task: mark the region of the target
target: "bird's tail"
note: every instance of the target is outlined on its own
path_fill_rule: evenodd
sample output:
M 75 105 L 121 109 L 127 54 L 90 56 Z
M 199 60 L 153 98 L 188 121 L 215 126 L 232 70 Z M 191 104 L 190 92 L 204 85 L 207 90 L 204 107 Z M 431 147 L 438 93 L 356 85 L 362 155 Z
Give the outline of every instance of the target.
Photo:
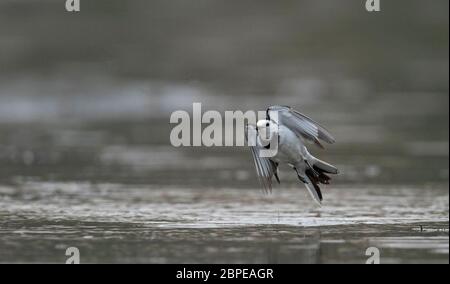
M 314 157 L 313 156 L 312 162 L 312 166 L 314 170 L 320 173 L 337 174 L 339 173 L 338 169 L 334 166 L 328 163 Z
M 329 184 L 331 179 L 328 174 L 338 174 L 338 169 L 334 166 L 311 156 L 309 160 L 305 162 L 307 166 L 303 174 L 297 172 L 299 178 L 305 185 L 309 193 L 315 202 L 321 207 L 322 197 L 321 189 L 318 184 Z

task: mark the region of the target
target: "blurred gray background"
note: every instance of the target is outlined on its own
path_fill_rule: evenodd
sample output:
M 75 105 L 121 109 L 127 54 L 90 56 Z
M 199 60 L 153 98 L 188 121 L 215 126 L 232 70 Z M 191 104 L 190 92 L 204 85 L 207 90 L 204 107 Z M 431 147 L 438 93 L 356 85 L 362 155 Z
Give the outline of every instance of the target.
M 210 166 L 212 153 L 242 156 L 246 149 L 171 149 L 169 142 L 169 115 L 176 109 L 192 110 L 192 102 L 202 102 L 205 110 L 263 110 L 271 104 L 291 105 L 326 125 L 337 138 L 338 143 L 330 155 L 341 154 L 333 160 L 349 167 L 346 179 L 374 182 L 448 182 L 448 78 L 449 74 L 448 1 L 382 1 L 382 13 L 368 13 L 364 7 L 365 1 L 238 1 L 128 1 L 108 0 L 82 1 L 82 11 L 76 14 L 66 13 L 63 0 L 25 1 L 2 0 L 0 4 L 0 180 L 7 183 L 20 176 L 61 179 L 119 178 L 112 166 L 139 169 L 125 175 L 126 182 L 149 181 L 158 170 L 163 176 L 155 182 L 184 183 L 186 178 L 175 172 L 180 163 L 190 163 L 189 157 L 177 155 L 178 162 L 173 161 L 175 153 L 195 151 L 199 155 L 206 154 L 205 167 L 193 168 L 193 175 L 219 167 L 226 172 L 243 163 L 220 162 Z M 206 175 L 203 181 L 216 185 L 217 175 Z M 157 152 L 148 145 L 161 145 Z M 410 158 L 402 163 L 398 156 Z
M 121 207 L 113 202 L 125 202 L 126 212 L 136 212 L 126 206 L 146 206 L 153 201 L 170 207 L 186 201 L 159 199 L 147 193 L 182 188 L 175 196 L 198 189 L 225 192 L 246 188 L 257 191 L 258 186 L 250 154 L 245 147 L 175 148 L 170 145 L 170 114 L 175 110 L 192 110 L 192 102 L 202 102 L 204 110 L 263 110 L 273 104 L 290 105 L 325 125 L 337 138 L 337 143 L 324 151 L 310 148 L 314 154 L 338 166 L 342 173 L 332 181 L 331 196 L 345 200 L 345 189 L 357 187 L 383 195 L 393 194 L 400 199 L 375 199 L 373 210 L 392 201 L 392 206 L 376 216 L 395 216 L 390 210 L 401 205 L 412 210 L 399 214 L 408 218 L 418 212 L 436 214 L 448 222 L 449 132 L 449 0 L 381 0 L 381 12 L 368 13 L 362 0 L 215 1 L 81 0 L 81 13 L 66 13 L 64 0 L 0 0 L 0 199 L 5 217 L 3 226 L 15 228 L 5 235 L 14 245 L 0 247 L 11 260 L 32 261 L 38 254 L 17 256 L 23 243 L 14 243 L 16 228 L 45 227 L 54 224 L 42 216 L 56 210 L 64 219 L 107 218 L 94 210 Z M 292 173 L 284 168 L 281 188 L 302 188 Z M 132 192 L 132 186 L 143 186 L 135 195 L 121 195 L 104 200 L 99 197 L 106 192 Z M 433 196 L 428 211 L 415 208 L 429 193 Z M 44 223 L 26 223 L 20 216 L 12 226 L 13 215 L 45 219 Z M 78 211 L 64 209 L 67 204 L 88 206 Z M 162 253 L 162 261 L 181 260 Z M 142 217 L 131 214 L 126 222 L 133 222 Z M 117 261 L 113 256 L 90 260 Z M 149 261 L 148 257 L 139 259 L 130 257 L 129 261 Z M 198 212 L 182 212 L 176 219 Z M 416 189 L 392 193 L 391 189 Z M 195 203 L 202 199 L 201 195 L 189 200 Z M 362 216 L 361 208 L 354 211 L 355 215 Z M 227 200 L 213 195 L 210 200 Z M 283 260 L 295 261 L 289 254 Z M 56 256 L 51 254 L 47 260 L 54 261 Z M 63 223 L 62 230 L 73 226 Z M 198 247 L 191 248 L 194 255 Z

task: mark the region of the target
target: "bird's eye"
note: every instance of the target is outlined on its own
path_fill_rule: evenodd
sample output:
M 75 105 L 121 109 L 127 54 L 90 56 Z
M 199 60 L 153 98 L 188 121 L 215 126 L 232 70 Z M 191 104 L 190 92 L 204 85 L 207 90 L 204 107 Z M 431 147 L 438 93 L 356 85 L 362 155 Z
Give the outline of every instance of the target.
M 266 123 L 266 127 L 270 126 L 269 125 L 269 123 Z

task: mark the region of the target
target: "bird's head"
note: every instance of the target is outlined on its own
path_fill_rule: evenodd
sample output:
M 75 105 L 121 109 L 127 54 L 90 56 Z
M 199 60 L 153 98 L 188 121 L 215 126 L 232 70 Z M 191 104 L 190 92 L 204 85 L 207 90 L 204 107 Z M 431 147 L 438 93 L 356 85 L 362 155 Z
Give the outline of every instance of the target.
M 267 120 L 259 120 L 257 123 L 257 128 L 258 132 L 263 139 L 270 139 L 271 135 L 277 133 L 277 126 L 273 121 Z
M 259 120 L 257 123 L 257 127 L 259 130 L 262 129 L 270 127 L 271 121 L 267 120 Z

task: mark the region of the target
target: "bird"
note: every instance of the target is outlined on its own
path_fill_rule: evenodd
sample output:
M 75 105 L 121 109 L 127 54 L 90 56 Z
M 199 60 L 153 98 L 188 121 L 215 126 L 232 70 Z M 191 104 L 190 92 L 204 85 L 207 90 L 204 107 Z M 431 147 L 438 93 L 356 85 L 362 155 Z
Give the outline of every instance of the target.
M 272 193 L 272 180 L 274 176 L 276 180 L 280 185 L 279 172 L 279 164 L 286 164 L 294 170 L 298 178 L 305 186 L 313 201 L 321 208 L 323 199 L 320 184 L 329 184 L 331 179 L 330 174 L 337 175 L 340 171 L 334 166 L 313 156 L 306 147 L 306 143 L 310 142 L 323 149 L 325 148 L 322 143 L 333 144 L 336 140 L 325 128 L 307 116 L 297 111 L 289 106 L 284 106 L 275 105 L 267 108 L 266 113 L 266 118 L 257 121 L 256 125 L 246 124 L 246 137 L 249 142 L 249 136 L 252 132 L 254 143 L 250 147 L 258 178 L 265 193 Z M 273 142 L 277 142 L 277 147 L 275 155 L 267 157 L 261 154 L 263 150 L 270 149 Z

